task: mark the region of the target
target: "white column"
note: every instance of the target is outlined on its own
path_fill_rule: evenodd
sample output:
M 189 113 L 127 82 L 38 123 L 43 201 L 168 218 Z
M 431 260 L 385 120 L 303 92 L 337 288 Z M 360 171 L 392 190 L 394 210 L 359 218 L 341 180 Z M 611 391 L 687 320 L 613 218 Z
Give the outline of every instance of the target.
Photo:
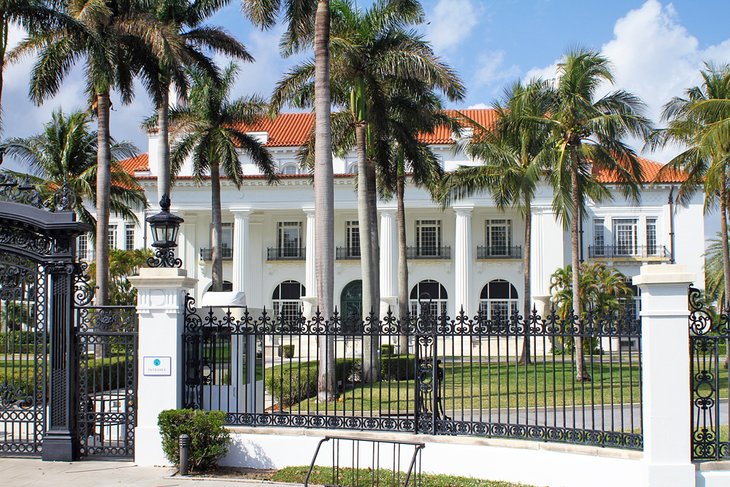
M 381 316 L 386 314 L 389 307 L 395 313 L 397 313 L 398 275 L 398 247 L 396 217 L 396 208 L 381 208 L 380 227 L 380 285 L 381 297 L 380 310 Z
M 182 341 L 184 305 L 186 292 L 194 287 L 197 280 L 188 277 L 185 269 L 167 268 L 141 268 L 138 276 L 129 277 L 129 281 L 138 291 L 137 311 L 139 316 L 138 345 L 137 426 L 135 430 L 135 462 L 141 466 L 166 465 L 170 463 L 163 455 L 157 420 L 161 410 L 180 408 L 182 404 L 182 378 L 184 371 L 182 360 Z
M 470 297 L 473 264 L 471 218 L 472 206 L 455 206 L 454 210 L 456 214 L 454 259 L 455 273 L 455 285 L 454 308 L 452 316 L 457 316 L 460 312 L 462 308 L 467 315 L 471 315 L 474 311 L 471 306 Z
M 306 215 L 306 233 L 305 256 L 305 286 L 307 295 L 302 297 L 304 318 L 310 319 L 316 310 L 317 302 L 316 293 L 317 289 L 315 257 L 316 256 L 315 225 L 315 211 L 314 207 L 304 207 L 303 210 Z
M 251 208 L 244 209 L 231 209 L 234 216 L 233 235 L 233 257 L 232 262 L 233 266 L 232 281 L 234 291 L 247 293 L 248 289 L 246 284 L 247 280 L 247 267 L 246 262 L 250 258 L 249 254 L 250 218 Z
M 176 253 L 183 261 L 183 267 L 188 271 L 188 276 L 193 277 L 197 277 L 200 255 L 198 246 L 196 245 L 197 237 L 197 215 L 184 213 L 181 216 L 185 219 L 181 226 L 178 239 L 179 243 Z
M 690 487 L 695 485 L 695 468 L 691 461 L 690 422 L 690 406 L 691 402 L 687 288 L 697 277 L 681 265 L 643 265 L 639 276 L 633 277 L 633 283 L 641 289 L 642 351 L 642 389 L 643 409 L 642 413 L 644 445 L 643 457 L 646 469 L 646 479 L 641 485 L 655 487 Z

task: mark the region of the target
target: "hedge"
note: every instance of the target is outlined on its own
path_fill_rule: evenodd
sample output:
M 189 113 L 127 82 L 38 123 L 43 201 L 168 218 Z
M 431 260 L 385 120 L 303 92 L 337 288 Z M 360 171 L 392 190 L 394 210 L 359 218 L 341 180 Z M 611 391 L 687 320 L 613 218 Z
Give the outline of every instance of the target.
M 35 348 L 36 332 L 32 331 L 16 331 L 8 331 L 0 334 L 0 353 L 21 353 L 25 354 L 34 352 Z
M 308 361 L 306 362 L 293 362 L 273 367 L 265 372 L 264 383 L 267 391 L 275 397 L 279 405 L 287 407 L 316 396 L 317 392 L 318 368 L 318 361 Z M 415 355 L 394 355 L 380 358 L 381 367 L 380 374 L 382 380 L 412 380 L 415 376 Z M 336 359 L 335 382 L 359 382 L 361 378 L 361 360 L 349 359 Z
M 86 372 L 87 394 L 94 394 L 109 390 L 126 387 L 125 383 L 127 363 L 125 357 L 113 357 L 106 359 L 90 360 L 83 364 Z M 34 361 L 16 361 L 13 366 L 11 361 L 0 367 L 0 386 L 6 384 L 12 384 L 15 391 L 13 398 L 8 391 L 8 397 L 2 398 L 9 402 L 13 402 L 18 399 L 26 396 L 30 396 L 34 393 L 36 379 Z

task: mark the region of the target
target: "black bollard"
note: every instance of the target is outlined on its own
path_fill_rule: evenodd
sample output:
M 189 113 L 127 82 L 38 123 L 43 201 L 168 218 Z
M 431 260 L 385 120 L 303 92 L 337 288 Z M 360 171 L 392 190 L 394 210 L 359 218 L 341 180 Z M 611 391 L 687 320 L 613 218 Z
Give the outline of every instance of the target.
M 180 456 L 179 466 L 180 476 L 189 476 L 189 457 L 190 437 L 186 434 L 182 434 L 179 438 L 179 450 Z

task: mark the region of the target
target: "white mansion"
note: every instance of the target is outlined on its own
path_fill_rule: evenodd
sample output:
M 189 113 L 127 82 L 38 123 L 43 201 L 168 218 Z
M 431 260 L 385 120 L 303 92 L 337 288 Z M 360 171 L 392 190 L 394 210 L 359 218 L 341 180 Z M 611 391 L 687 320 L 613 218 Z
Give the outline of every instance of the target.
M 314 200 L 312 179 L 297 166 L 296 152 L 308 139 L 314 119 L 311 113 L 286 114 L 245 129 L 263 141 L 276 161 L 282 177 L 277 185 L 270 185 L 244 157 L 245 182 L 240 189 L 222 180 L 224 278 L 232 290 L 245 292 L 247 305 L 295 313 L 316 289 L 314 257 Z M 424 190 L 409 186 L 406 191 L 407 237 L 411 306 L 416 306 L 418 297 L 428 293 L 434 306 L 452 316 L 462 307 L 471 316 L 481 309 L 492 316 L 522 309 L 524 221 L 517 210 L 499 211 L 488 193 L 460 201 L 442 211 Z M 646 181 L 639 204 L 624 200 L 611 174 L 597 174 L 598 178 L 613 190 L 614 200 L 590 205 L 582 224 L 583 234 L 582 259 L 606 262 L 629 276 L 638 275 L 641 264 L 678 262 L 697 275 L 696 285 L 703 287 L 704 222 L 702 193 L 697 195 L 688 206 L 673 207 L 669 196 L 682 179 L 681 173 L 657 178 L 660 164 L 642 159 Z M 347 314 L 359 305 L 361 295 L 358 224 L 354 174 L 356 166 L 355 155 L 334 159 L 335 185 L 335 293 L 339 308 Z M 198 279 L 197 299 L 210 287 L 211 198 L 208 183 L 196 184 L 188 167 L 181 172 L 172 191 L 172 212 L 183 217 L 178 252 L 189 275 Z M 547 185 L 539 189 L 533 208 L 532 294 L 540 312 L 550 293 L 550 276 L 556 269 L 570 263 L 570 235 L 551 209 L 552 191 Z M 397 306 L 397 237 L 394 201 L 379 201 L 380 263 L 382 306 Z M 150 133 L 149 152 L 123 162 L 123 166 L 140 181 L 151 204 L 147 214 L 157 213 L 159 197 L 156 180 L 159 169 L 156 133 Z M 423 137 L 440 157 L 447 172 L 461 165 L 480 164 L 456 149 L 455 137 L 445 128 Z M 146 246 L 149 231 L 143 226 L 112 218 L 109 237 L 113 247 L 132 248 Z M 494 121 L 492 110 L 464 110 L 467 115 L 488 127 Z M 92 259 L 90 246 L 82 238 L 79 251 L 82 258 Z

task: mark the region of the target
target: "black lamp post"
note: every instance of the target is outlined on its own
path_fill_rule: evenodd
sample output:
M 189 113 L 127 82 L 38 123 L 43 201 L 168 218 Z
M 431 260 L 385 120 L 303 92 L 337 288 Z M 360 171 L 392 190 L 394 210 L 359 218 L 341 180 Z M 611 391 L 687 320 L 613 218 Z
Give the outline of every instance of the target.
M 152 245 L 155 249 L 155 255 L 147 260 L 147 265 L 151 267 L 163 267 L 178 268 L 182 266 L 182 260 L 174 256 L 174 250 L 177 246 L 177 240 L 180 224 L 184 221 L 181 217 L 174 215 L 169 211 L 171 203 L 169 195 L 164 194 L 160 202 L 161 211 L 155 215 L 149 216 L 146 220 L 150 225 L 152 233 L 153 241 Z

